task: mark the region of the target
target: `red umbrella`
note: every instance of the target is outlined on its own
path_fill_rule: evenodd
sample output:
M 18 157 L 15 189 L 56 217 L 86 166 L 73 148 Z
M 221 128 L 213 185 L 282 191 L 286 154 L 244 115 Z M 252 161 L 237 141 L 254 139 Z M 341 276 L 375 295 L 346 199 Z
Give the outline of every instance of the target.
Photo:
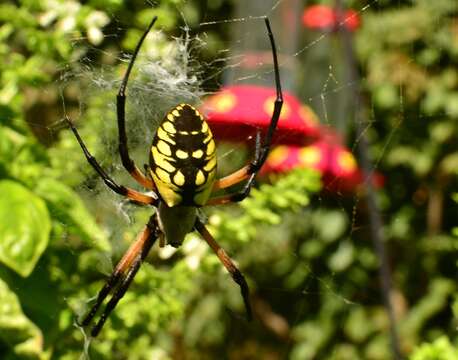
M 307 28 L 315 30 L 323 30 L 336 31 L 339 26 L 344 26 L 347 30 L 354 31 L 360 26 L 360 19 L 357 12 L 353 10 L 344 11 L 339 17 L 337 10 L 329 6 L 323 5 L 314 5 L 305 9 L 302 19 L 303 23 Z
M 251 85 L 238 85 L 225 87 L 207 99 L 203 106 L 203 111 L 206 115 L 210 127 L 216 139 L 235 141 L 243 141 L 256 134 L 257 128 L 266 131 L 269 126 L 273 109 L 276 93 L 274 88 Z M 300 103 L 293 95 L 283 92 L 284 102 L 277 128 L 274 135 L 274 143 L 301 144 L 309 142 L 311 138 L 318 138 L 321 131 L 317 117 L 309 107 Z

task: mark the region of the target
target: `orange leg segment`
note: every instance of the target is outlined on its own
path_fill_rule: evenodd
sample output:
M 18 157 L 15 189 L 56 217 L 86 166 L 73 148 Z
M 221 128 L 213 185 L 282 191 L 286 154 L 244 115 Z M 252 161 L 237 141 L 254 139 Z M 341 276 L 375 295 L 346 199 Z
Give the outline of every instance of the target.
M 93 327 L 91 331 L 91 336 L 96 337 L 102 328 L 108 317 L 119 301 L 124 295 L 137 272 L 142 262 L 146 257 L 148 253 L 158 236 L 158 226 L 156 216 L 153 215 L 146 226 L 118 263 L 107 281 L 98 294 L 96 301 L 81 323 L 82 326 L 88 326 L 92 321 L 103 302 L 111 291 L 115 289 L 112 297 L 106 306 L 98 322 Z
M 252 312 L 249 297 L 249 288 L 243 275 L 239 270 L 225 251 L 215 240 L 206 228 L 204 224 L 200 220 L 196 220 L 195 228 L 201 235 L 218 257 L 219 259 L 230 274 L 235 282 L 240 286 L 242 296 L 246 310 L 248 320 L 251 321 L 252 317 Z
M 251 165 L 247 165 L 242 168 L 227 176 L 220 179 L 216 180 L 213 187 L 213 191 L 215 191 L 229 187 L 239 183 L 245 180 L 251 176 L 250 171 Z

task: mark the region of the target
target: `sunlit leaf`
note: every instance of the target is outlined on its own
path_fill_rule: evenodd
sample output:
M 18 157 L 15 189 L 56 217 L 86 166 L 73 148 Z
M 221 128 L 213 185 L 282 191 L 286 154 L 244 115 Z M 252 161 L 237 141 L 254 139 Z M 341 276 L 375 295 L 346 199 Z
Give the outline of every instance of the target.
M 412 360 L 428 360 L 432 359 L 437 360 L 458 360 L 458 348 L 451 343 L 449 339 L 445 335 L 440 337 L 431 343 L 427 343 L 423 344 L 415 350 L 409 359 Z
M 8 180 L 0 181 L 0 216 L 2 220 L 0 223 L 0 261 L 24 277 L 28 276 L 33 270 L 41 255 L 47 246 L 51 227 L 51 223 L 48 211 L 45 202 L 19 183 Z
M 43 336 L 39 328 L 29 319 L 25 315 L 22 311 L 18 298 L 5 283 L 0 278 L 0 339 L 9 346 L 16 357 L 22 359 L 39 359 L 43 358 Z

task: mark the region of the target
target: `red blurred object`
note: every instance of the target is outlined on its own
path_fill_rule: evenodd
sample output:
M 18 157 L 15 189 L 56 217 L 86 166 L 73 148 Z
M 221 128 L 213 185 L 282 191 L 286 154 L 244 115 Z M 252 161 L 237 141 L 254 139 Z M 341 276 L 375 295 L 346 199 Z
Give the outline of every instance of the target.
M 304 26 L 311 29 L 318 30 L 323 30 L 336 31 L 340 25 L 351 31 L 356 30 L 360 25 L 360 19 L 358 13 L 353 10 L 344 11 L 339 18 L 337 11 L 332 7 L 324 5 L 314 5 L 305 9 L 302 19 Z
M 255 136 L 257 129 L 266 131 L 270 123 L 276 94 L 275 88 L 250 85 L 225 86 L 217 93 L 209 97 L 203 105 L 202 110 L 216 139 L 234 141 L 244 141 L 251 136 Z M 303 145 L 320 136 L 321 130 L 317 117 L 309 107 L 300 103 L 293 95 L 283 92 L 284 102 L 278 124 L 273 139 L 273 143 L 294 144 Z
M 364 180 L 362 174 L 352 153 L 341 144 L 339 138 L 334 134 L 330 133 L 323 138 L 310 145 L 304 147 L 293 145 L 280 145 L 272 149 L 261 171 L 262 174 L 273 173 L 282 173 L 290 171 L 296 168 L 311 168 L 321 172 L 323 181 L 325 185 L 325 189 L 333 191 L 354 191 Z M 376 187 L 381 187 L 383 184 L 383 179 L 379 174 L 375 174 L 373 182 Z

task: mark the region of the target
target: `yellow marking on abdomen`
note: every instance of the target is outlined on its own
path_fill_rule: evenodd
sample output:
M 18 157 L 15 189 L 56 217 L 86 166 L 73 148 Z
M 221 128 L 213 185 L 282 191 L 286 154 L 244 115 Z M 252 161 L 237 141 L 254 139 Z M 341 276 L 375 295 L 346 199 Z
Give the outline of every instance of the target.
M 211 171 L 215 166 L 216 164 L 216 156 L 212 156 L 209 160 L 207 164 L 203 167 L 203 170 L 207 172 Z
M 205 177 L 204 173 L 200 170 L 198 170 L 196 176 L 195 182 L 196 186 L 199 186 L 205 183 Z
M 174 175 L 173 179 L 174 183 L 178 186 L 183 186 L 185 182 L 185 177 L 183 173 L 182 173 L 179 169 L 175 175 Z
M 165 183 L 170 183 L 171 179 L 170 178 L 170 174 L 166 171 L 160 168 L 156 168 L 155 171 L 155 173 L 160 180 Z
M 163 154 L 167 156 L 171 156 L 172 154 L 170 146 L 164 141 L 163 140 L 159 140 L 156 146 L 159 151 Z
M 177 131 L 175 127 L 172 122 L 168 121 L 165 121 L 162 125 L 165 131 L 171 134 L 175 134 Z M 167 117 L 169 120 L 174 121 L 174 119 L 173 115 L 169 114 Z
M 164 181 L 158 176 L 157 176 L 155 172 L 151 171 L 151 175 L 160 195 L 167 205 L 167 206 L 172 207 L 177 205 L 182 202 L 182 196 L 177 192 L 178 188 L 169 181 Z M 161 170 L 160 168 L 156 170 Z
M 168 132 L 167 132 L 161 127 L 159 127 L 157 131 L 157 136 L 161 139 L 173 145 L 176 145 L 176 142 L 170 137 Z
M 215 151 L 215 144 L 214 140 L 210 140 L 210 141 L 207 146 L 206 153 L 207 157 L 208 156 L 214 153 Z
M 179 117 L 180 115 L 180 114 L 176 109 L 172 111 L 171 114 L 175 117 Z
M 203 142 L 205 143 L 203 144 L 206 144 L 213 139 L 212 133 L 209 130 L 207 134 L 207 135 Z
M 192 157 L 197 159 L 201 158 L 204 154 L 203 150 L 199 149 L 197 150 L 192 153 Z
M 153 157 L 155 166 L 159 166 L 169 172 L 173 172 L 175 171 L 175 167 L 168 161 L 174 159 L 167 157 L 159 152 L 159 151 L 154 145 L 151 150 Z
M 189 157 L 188 153 L 184 151 L 179 149 L 180 150 L 177 150 L 175 154 L 177 155 L 175 156 L 181 159 L 185 159 Z

